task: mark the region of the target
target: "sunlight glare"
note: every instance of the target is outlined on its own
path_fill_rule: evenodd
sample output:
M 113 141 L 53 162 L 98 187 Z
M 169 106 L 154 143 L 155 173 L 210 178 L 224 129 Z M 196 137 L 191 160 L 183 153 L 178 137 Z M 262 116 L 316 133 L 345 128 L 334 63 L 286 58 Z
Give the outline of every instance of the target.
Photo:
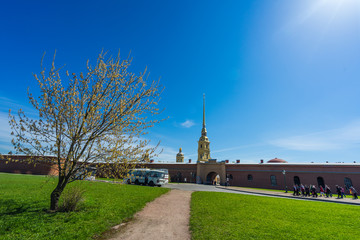
M 303 22 L 307 21 L 309 18 L 318 17 L 324 17 L 328 18 L 330 17 L 331 19 L 347 17 L 352 11 L 357 9 L 358 10 L 360 5 L 360 1 L 358 0 L 318 0 L 312 2 L 307 11 L 303 14 L 302 19 Z

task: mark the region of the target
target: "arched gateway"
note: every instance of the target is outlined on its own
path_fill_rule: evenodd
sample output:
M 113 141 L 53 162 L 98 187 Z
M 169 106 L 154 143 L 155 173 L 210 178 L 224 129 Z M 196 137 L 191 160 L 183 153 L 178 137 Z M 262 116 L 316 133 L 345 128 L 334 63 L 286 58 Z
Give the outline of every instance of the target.
M 206 179 L 206 184 L 208 184 L 215 185 L 220 184 L 221 179 L 218 173 L 216 172 L 209 172 L 211 173 L 207 174 Z
M 198 163 L 197 168 L 197 183 L 208 184 L 213 184 L 213 182 L 217 176 L 218 175 L 220 179 L 220 185 L 225 185 L 226 181 L 226 177 L 225 162 L 218 162 L 217 163 L 215 159 L 209 159 L 209 161 L 207 162 L 202 162 Z

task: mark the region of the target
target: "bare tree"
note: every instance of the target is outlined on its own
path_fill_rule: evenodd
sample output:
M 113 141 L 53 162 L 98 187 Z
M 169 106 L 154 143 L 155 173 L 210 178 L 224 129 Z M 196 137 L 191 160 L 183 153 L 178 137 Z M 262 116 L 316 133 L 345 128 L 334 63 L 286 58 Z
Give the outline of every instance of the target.
M 41 64 L 41 73 L 34 76 L 38 83 L 40 90 L 39 97 L 34 97 L 28 90 L 28 96 L 31 104 L 37 110 L 39 115 L 37 119 L 29 119 L 20 108 L 16 116 L 9 113 L 9 120 L 13 137 L 12 143 L 16 152 L 36 157 L 29 158 L 28 161 L 36 162 L 40 157 L 53 156 L 58 172 L 58 184 L 51 194 L 50 210 L 57 211 L 60 196 L 67 184 L 73 181 L 81 174 L 86 174 L 86 169 L 91 165 L 101 164 L 102 168 L 108 166 L 122 168 L 116 172 L 126 173 L 126 169 L 143 160 L 145 156 L 155 156 L 157 146 L 153 147 L 142 136 L 147 133 L 146 129 L 161 121 L 155 117 L 160 112 L 157 106 L 162 90 L 158 81 L 149 81 L 146 70 L 136 75 L 128 71 L 131 62 L 130 58 L 122 60 L 119 55 L 115 57 L 108 57 L 102 51 L 99 55 L 95 66 L 91 66 L 87 60 L 87 72 L 77 74 L 66 71 L 67 81 L 61 81 L 62 68 L 55 68 L 55 54 L 49 71 Z

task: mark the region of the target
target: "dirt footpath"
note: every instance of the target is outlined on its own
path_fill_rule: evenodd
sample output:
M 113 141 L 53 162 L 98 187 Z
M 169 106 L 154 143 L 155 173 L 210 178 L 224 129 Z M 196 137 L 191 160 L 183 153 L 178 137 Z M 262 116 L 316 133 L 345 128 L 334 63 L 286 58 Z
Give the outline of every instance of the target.
M 191 191 L 173 190 L 166 194 L 165 194 L 146 205 L 144 209 L 136 214 L 133 221 L 122 227 L 121 228 L 124 228 L 109 240 L 130 240 L 145 239 L 150 240 L 155 239 L 160 240 L 164 239 L 181 240 L 191 239 L 189 228 Z

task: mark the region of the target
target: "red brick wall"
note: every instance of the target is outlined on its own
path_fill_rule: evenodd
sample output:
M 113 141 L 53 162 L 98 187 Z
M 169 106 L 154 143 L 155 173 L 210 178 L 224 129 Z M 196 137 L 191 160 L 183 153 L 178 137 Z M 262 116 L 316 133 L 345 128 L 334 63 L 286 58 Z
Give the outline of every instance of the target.
M 56 165 L 54 165 L 50 163 L 41 163 L 34 165 L 23 160 L 27 157 L 23 156 L 16 156 L 17 162 L 4 160 L 4 159 L 0 160 L 0 172 L 15 173 L 24 174 L 45 175 L 57 175 L 58 171 L 56 169 Z
M 329 164 L 321 165 L 310 164 L 306 165 L 298 164 L 300 165 L 290 164 L 227 164 L 226 168 L 227 174 L 231 174 L 234 178 L 230 181 L 230 185 L 238 186 L 262 188 L 283 189 L 285 185 L 284 176 L 281 171 L 286 169 L 286 184 L 291 191 L 294 183 L 294 177 L 298 176 L 302 184 L 307 185 L 312 184 L 318 186 L 317 177 L 322 177 L 325 184 L 329 185 L 333 192 L 335 192 L 335 185 L 344 186 L 344 178 L 346 177 L 351 179 L 354 187 L 360 189 L 360 165 L 333 165 Z M 277 185 L 272 187 L 270 179 L 271 174 L 275 176 L 277 181 Z M 253 181 L 248 181 L 248 176 L 250 173 L 253 177 Z

